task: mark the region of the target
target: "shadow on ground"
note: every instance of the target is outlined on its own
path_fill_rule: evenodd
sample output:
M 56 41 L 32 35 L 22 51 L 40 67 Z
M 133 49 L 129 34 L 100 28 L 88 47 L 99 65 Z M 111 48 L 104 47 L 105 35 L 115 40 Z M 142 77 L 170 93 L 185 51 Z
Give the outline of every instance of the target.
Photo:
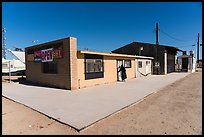
M 38 82 L 33 82 L 27 81 L 25 77 L 19 77 L 21 78 L 11 79 L 12 82 L 24 85 L 32 86 L 41 87 L 53 88 L 60 89 L 64 89 L 62 88 L 61 88 L 49 85 L 37 83 Z M 9 78 L 5 78 L 4 81 L 5 82 L 9 82 Z

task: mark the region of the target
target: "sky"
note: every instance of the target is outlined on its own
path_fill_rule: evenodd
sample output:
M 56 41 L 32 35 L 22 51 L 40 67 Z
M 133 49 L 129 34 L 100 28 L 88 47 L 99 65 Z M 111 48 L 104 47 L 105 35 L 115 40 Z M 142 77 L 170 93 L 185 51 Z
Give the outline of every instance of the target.
M 198 32 L 200 36 L 200 45 L 202 42 L 202 2 L 2 2 L 2 27 L 6 27 L 5 38 L 6 48 L 14 51 L 14 47 L 23 48 L 34 45 L 67 37 L 73 37 L 77 38 L 77 47 L 79 51 L 87 48 L 92 51 L 106 52 L 110 52 L 113 50 L 133 42 L 142 42 L 155 44 L 156 40 L 155 28 L 157 22 L 159 27 L 159 44 L 177 47 L 182 50 L 186 50 L 188 55 L 190 50 L 194 50 L 195 56 L 197 59 L 197 48 Z M 202 59 L 202 46 L 199 47 L 200 53 L 200 59 Z M 8 53 L 7 58 L 9 59 L 14 57 Z M 38 39 L 38 43 L 34 43 L 31 41 L 36 41 Z M 179 51 L 178 56 L 182 54 Z

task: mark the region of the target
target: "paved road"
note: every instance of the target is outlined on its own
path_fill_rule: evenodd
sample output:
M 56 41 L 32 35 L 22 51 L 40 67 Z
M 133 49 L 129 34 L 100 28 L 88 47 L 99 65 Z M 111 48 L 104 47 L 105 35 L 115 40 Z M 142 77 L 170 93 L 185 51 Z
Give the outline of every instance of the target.
M 14 83 L 11 84 L 7 83 L 3 83 L 3 88 L 2 95 L 15 101 L 21 103 L 42 113 L 60 121 L 69 125 L 75 128 L 75 129 L 80 130 L 94 123 L 99 120 L 112 114 L 140 100 L 146 96 L 157 91 L 162 88 L 184 77 L 190 73 L 172 73 L 170 74 L 157 76 L 153 75 L 149 77 L 132 79 L 126 81 L 125 83 L 119 82 L 111 84 L 106 84 L 77 90 L 70 92 L 68 90 L 31 86 Z

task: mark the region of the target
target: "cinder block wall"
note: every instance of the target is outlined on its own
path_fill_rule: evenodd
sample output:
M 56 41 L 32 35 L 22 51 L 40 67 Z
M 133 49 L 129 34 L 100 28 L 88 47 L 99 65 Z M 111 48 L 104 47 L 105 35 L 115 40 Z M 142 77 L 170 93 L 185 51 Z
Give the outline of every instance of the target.
M 45 43 L 30 47 L 27 47 L 25 50 L 26 58 L 28 54 L 27 51 L 30 49 L 35 48 L 41 46 L 45 46 L 45 50 L 47 45 L 53 44 L 61 42 L 63 43 L 63 58 L 59 59 L 57 59 L 57 65 L 58 73 L 56 74 L 52 74 L 42 73 L 42 64 L 41 62 L 27 61 L 27 57 L 26 60 L 26 78 L 28 81 L 44 85 L 48 86 L 61 88 L 66 89 L 75 89 L 77 86 L 77 82 L 75 85 L 77 74 L 77 64 L 77 55 L 76 38 L 71 37 L 67 37 L 69 38 L 66 38 L 50 42 Z
M 76 89 L 78 88 L 78 84 L 77 71 L 78 70 L 77 67 L 77 42 L 76 38 L 71 37 L 70 36 L 68 40 L 69 42 L 70 51 L 69 49 L 70 57 L 70 62 L 69 60 L 70 64 L 69 63 L 70 71 L 70 75 L 71 85 L 71 89 Z

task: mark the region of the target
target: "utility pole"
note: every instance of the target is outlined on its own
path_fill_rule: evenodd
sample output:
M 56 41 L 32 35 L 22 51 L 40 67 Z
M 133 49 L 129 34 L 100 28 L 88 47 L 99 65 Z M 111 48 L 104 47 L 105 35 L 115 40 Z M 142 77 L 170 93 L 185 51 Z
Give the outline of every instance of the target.
M 158 47 L 159 43 L 158 38 L 158 31 L 159 31 L 158 27 L 158 23 L 156 23 L 156 64 L 155 65 L 156 69 L 156 73 L 158 76 L 158 70 L 159 69 L 158 66 L 159 68 L 158 64 L 159 66 L 158 59 Z
M 156 23 L 156 45 L 160 44 L 159 43 L 158 38 L 158 23 Z
M 5 60 L 6 58 L 6 49 L 5 44 L 6 46 L 5 42 L 5 38 L 6 39 L 4 34 L 6 31 L 6 29 L 4 28 L 2 28 L 2 56 Z
M 199 34 L 198 32 L 198 36 L 197 47 L 197 64 L 199 61 Z
M 11 61 L 9 59 L 9 83 L 11 83 Z

